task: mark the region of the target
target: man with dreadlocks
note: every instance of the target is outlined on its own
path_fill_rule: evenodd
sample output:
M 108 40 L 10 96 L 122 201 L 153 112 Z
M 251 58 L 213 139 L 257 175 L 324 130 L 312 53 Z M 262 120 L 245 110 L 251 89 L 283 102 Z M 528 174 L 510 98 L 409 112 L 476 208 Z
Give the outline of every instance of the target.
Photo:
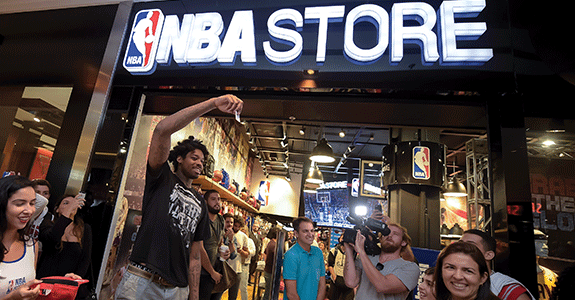
M 210 236 L 206 203 L 200 194 L 192 188 L 192 181 L 200 175 L 203 169 L 204 158 L 209 154 L 206 147 L 199 141 L 191 137 L 180 142 L 170 151 L 171 135 L 202 115 L 216 108 L 224 112 L 233 114 L 241 112 L 244 102 L 232 95 L 223 95 L 185 108 L 167 117 L 158 123 L 152 134 L 146 172 L 146 179 L 142 210 L 142 222 L 130 258 L 131 262 L 116 292 L 116 299 L 189 299 L 197 299 L 201 267 L 200 251 L 203 246 L 203 240 Z M 173 173 L 167 161 L 173 164 Z

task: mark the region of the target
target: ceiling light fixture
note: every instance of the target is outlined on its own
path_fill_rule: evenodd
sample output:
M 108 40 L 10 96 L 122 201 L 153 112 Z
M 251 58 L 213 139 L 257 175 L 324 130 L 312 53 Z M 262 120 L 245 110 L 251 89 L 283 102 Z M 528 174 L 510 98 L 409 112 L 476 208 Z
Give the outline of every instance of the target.
M 317 71 L 319 70 L 307 69 L 302 72 L 306 75 L 315 75 L 319 72 Z
M 333 150 L 331 146 L 330 146 L 325 138 L 322 138 L 314 148 L 311 153 L 310 160 L 312 160 L 312 162 L 321 163 L 331 163 L 335 161 L 335 159 L 333 156 Z
M 465 186 L 460 182 L 456 176 L 453 176 L 446 186 L 446 190 L 443 194 L 444 196 L 455 197 L 462 197 L 467 196 L 467 192 Z
M 548 147 L 557 144 L 552 140 L 546 139 L 548 140 L 543 141 L 542 144 L 544 147 Z
M 320 186 L 315 184 L 306 183 L 304 186 L 303 191 L 305 193 L 310 193 L 314 194 L 317 193 L 317 188 Z
M 346 133 L 342 128 L 340 132 L 339 131 L 339 136 L 340 138 L 344 138 L 346 134 Z
M 299 134 L 303 136 L 305 133 L 305 128 L 303 125 L 299 131 Z
M 323 175 L 319 169 L 317 165 L 312 162 L 312 165 L 309 170 L 306 180 L 307 183 L 318 184 L 324 183 L 323 182 Z

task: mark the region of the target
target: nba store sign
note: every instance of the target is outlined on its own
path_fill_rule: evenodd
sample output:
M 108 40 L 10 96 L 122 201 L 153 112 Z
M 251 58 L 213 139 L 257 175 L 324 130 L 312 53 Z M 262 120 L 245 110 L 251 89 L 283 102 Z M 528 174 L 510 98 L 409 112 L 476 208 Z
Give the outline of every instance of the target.
M 254 66 L 258 63 L 255 49 L 262 49 L 266 60 L 277 66 L 292 64 L 301 57 L 305 42 L 302 33 L 313 29 L 317 39 L 315 50 L 315 62 L 319 65 L 329 64 L 326 54 L 328 36 L 339 37 L 343 40 L 337 42 L 346 60 L 355 65 L 370 64 L 380 59 L 388 49 L 390 66 L 400 63 L 404 56 L 404 43 L 419 44 L 423 65 L 481 65 L 493 58 L 493 48 L 470 48 L 458 47 L 457 41 L 478 40 L 487 30 L 487 24 L 474 19 L 486 8 L 486 0 L 450 0 L 440 2 L 438 9 L 425 2 L 405 2 L 395 3 L 387 10 L 376 4 L 361 4 L 351 8 L 344 5 L 306 7 L 302 9 L 284 8 L 276 10 L 269 15 L 261 16 L 249 9 L 234 11 L 229 24 L 224 24 L 221 13 L 215 12 L 187 13 L 181 18 L 177 15 L 164 15 L 161 9 L 144 9 L 136 13 L 123 61 L 124 68 L 131 73 L 144 75 L 153 73 L 158 65 L 169 65 L 173 63 L 180 67 L 184 67 L 217 64 L 224 66 L 233 65 L 238 58 L 245 66 Z M 357 46 L 355 39 L 357 25 L 363 22 L 371 23 L 376 39 L 369 48 Z M 260 45 L 256 45 L 256 37 L 255 18 L 267 18 L 267 35 Z M 342 23 L 343 32 L 330 32 L 330 24 Z M 275 47 L 272 42 L 288 45 L 287 49 Z M 314 23 L 318 26 L 306 26 L 305 23 Z

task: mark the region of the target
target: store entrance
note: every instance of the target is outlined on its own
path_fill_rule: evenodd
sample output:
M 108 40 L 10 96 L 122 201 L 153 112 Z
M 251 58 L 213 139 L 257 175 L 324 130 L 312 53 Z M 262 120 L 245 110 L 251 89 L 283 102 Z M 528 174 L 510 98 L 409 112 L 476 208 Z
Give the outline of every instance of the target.
M 213 110 L 173 139 L 178 141 L 192 134 L 211 144 L 216 170 L 225 169 L 229 176 L 229 183 L 236 182 L 237 199 L 242 199 L 240 193 L 244 187 L 248 194 L 257 195 L 261 182 L 281 183 L 282 190 L 275 191 L 283 197 L 279 205 L 274 205 L 273 194 L 267 203 L 258 208 L 252 207 L 252 200 L 230 201 L 226 207 L 248 215 L 287 224 L 291 217 L 310 214 L 308 199 L 319 199 L 317 195 L 305 192 L 310 187 L 305 183 L 311 166 L 309 156 L 320 139 L 325 138 L 333 149 L 335 162 L 316 165 L 329 189 L 337 191 L 338 182 L 347 183 L 369 171 L 366 166 L 382 163 L 382 149 L 387 145 L 406 140 L 434 141 L 446 146 L 445 164 L 447 180 L 455 178 L 474 196 L 432 196 L 433 192 L 425 191 L 426 201 L 440 201 L 438 215 L 422 228 L 414 228 L 409 231 L 426 234 L 415 236 L 415 247 L 438 249 L 444 245 L 457 240 L 463 231 L 469 228 L 487 229 L 491 225 L 504 242 L 507 236 L 506 204 L 491 208 L 489 180 L 487 121 L 486 103 L 490 100 L 475 94 L 450 92 L 444 95 L 425 98 L 420 95 L 411 99 L 381 93 L 377 90 L 365 89 L 339 90 L 335 89 L 233 88 L 143 89 L 132 87 L 115 87 L 111 99 L 121 99 L 126 108 L 107 112 L 124 130 L 111 126 L 119 140 L 113 142 L 115 153 L 96 152 L 100 158 L 108 157 L 108 166 L 114 165 L 113 175 L 126 170 L 128 177 L 143 179 L 142 172 L 130 167 L 146 165 L 144 154 L 153 126 L 164 116 L 214 96 L 232 93 L 243 99 L 245 104 L 238 123 L 232 116 Z M 396 198 L 409 198 L 412 203 L 421 202 L 422 192 L 407 188 L 396 190 L 396 194 L 367 194 L 360 188 L 358 197 L 350 197 L 345 207 L 349 214 L 355 213 L 355 207 L 366 206 L 369 211 L 379 204 L 391 216 L 411 214 L 414 222 L 421 211 L 429 216 L 428 206 L 421 208 L 404 205 L 405 209 L 399 211 L 387 202 Z M 114 192 L 109 194 L 111 200 L 122 192 L 128 212 L 122 220 L 137 220 L 139 207 L 131 205 L 130 199 L 138 196 L 138 183 L 122 182 L 118 176 L 109 182 Z M 107 257 L 107 277 L 103 285 L 110 285 L 128 256 L 118 255 Z M 546 133 L 531 131 L 528 137 L 529 153 L 542 147 L 536 143 Z M 322 208 L 316 210 L 316 216 L 330 222 L 337 218 L 328 205 L 321 204 Z M 431 245 L 429 236 L 439 237 L 441 245 Z M 213 174 L 198 185 L 213 184 Z M 126 227 L 130 233 L 137 229 L 137 223 Z M 562 158 L 569 158 L 570 150 L 562 154 Z M 540 120 L 529 120 L 529 124 L 539 124 Z M 130 157 L 132 165 L 125 165 L 124 161 Z M 98 139 L 101 146 L 111 142 Z M 129 251 L 129 245 L 118 246 Z M 506 263 L 503 258 L 501 268 L 505 269 Z M 334 238 L 341 232 L 332 231 Z M 334 227 L 326 224 L 323 230 Z M 100 137 L 111 136 L 101 132 Z

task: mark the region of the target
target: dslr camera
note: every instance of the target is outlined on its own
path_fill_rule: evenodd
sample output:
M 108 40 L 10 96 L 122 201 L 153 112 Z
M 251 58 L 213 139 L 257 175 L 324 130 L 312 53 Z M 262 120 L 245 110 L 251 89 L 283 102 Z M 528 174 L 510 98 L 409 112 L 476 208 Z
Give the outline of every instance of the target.
M 389 235 L 391 231 L 386 224 L 381 221 L 371 218 L 354 218 L 348 215 L 347 219 L 349 222 L 355 225 L 353 230 L 346 230 L 343 237 L 343 242 L 354 244 L 358 230 L 366 237 L 365 246 L 366 255 L 367 254 L 372 256 L 381 254 L 381 248 L 377 245 L 378 239 L 378 232 L 385 236 Z

